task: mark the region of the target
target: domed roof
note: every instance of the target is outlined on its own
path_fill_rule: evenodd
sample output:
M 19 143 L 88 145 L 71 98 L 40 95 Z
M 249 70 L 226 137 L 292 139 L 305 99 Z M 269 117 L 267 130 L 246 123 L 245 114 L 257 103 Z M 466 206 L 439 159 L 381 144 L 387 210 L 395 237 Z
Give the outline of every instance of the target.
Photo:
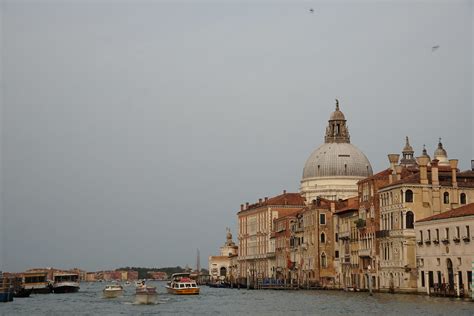
M 312 153 L 306 162 L 303 172 L 303 179 L 317 177 L 345 176 L 366 177 L 373 175 L 372 168 L 370 163 L 366 156 L 355 146 L 349 143 L 324 143 Z
M 344 115 L 339 109 L 339 102 L 337 98 L 336 100 L 336 109 L 335 111 L 331 113 L 329 121 L 335 120 L 345 120 L 345 116 Z
M 439 157 L 447 157 L 447 153 L 445 149 L 443 147 L 442 143 L 440 138 L 439 141 L 438 146 L 434 153 L 434 156 L 437 160 L 438 158 Z

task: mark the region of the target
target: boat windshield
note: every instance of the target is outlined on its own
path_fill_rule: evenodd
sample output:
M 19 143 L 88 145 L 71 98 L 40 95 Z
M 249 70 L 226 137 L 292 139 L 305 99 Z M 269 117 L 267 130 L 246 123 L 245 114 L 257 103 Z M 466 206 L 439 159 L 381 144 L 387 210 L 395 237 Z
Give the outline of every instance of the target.
M 77 282 L 78 280 L 78 275 L 59 275 L 55 276 L 55 282 Z

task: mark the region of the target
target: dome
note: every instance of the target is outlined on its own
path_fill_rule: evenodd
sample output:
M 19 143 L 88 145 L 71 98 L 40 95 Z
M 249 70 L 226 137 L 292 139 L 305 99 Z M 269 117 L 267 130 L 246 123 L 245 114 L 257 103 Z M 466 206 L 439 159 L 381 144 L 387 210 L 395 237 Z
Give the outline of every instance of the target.
M 349 143 L 324 143 L 312 153 L 306 162 L 303 172 L 303 179 L 317 177 L 347 176 L 356 177 L 367 177 L 372 175 L 372 168 L 370 163 L 366 156 L 355 146 Z
M 435 158 L 440 157 L 447 157 L 447 153 L 445 149 L 444 149 L 440 139 L 438 146 L 434 153 L 434 156 Z
M 330 120 L 345 120 L 345 116 L 344 115 L 341 111 L 337 110 L 333 112 L 332 112 L 330 116 Z

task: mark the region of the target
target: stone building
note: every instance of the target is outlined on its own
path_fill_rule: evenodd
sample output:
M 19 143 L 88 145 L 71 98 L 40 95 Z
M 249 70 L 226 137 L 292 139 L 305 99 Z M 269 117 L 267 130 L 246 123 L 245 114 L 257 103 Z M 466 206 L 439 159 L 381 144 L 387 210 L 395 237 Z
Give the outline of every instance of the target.
M 417 237 L 417 253 L 416 257 L 418 270 L 418 281 L 417 286 L 419 292 L 434 293 L 457 296 L 471 296 L 472 274 L 472 264 L 474 256 L 474 239 L 472 234 L 474 227 L 474 202 L 452 210 L 431 216 L 415 222 L 415 229 Z
M 348 128 L 344 114 L 339 110 L 339 103 L 336 99 L 336 109 L 330 116 L 326 130 L 325 138 L 325 142 L 315 150 L 312 153 L 306 162 L 303 171 L 303 176 L 301 182 L 301 193 L 309 204 L 318 197 L 333 200 L 345 199 L 349 197 L 357 196 L 357 182 L 367 177 L 372 175 L 372 168 L 370 163 L 366 156 L 357 147 L 350 143 L 350 137 Z
M 294 256 L 295 254 L 292 250 L 295 240 L 293 233 L 293 225 L 297 220 L 297 216 L 301 209 L 297 209 L 290 213 L 288 213 L 284 216 L 274 219 L 273 224 L 272 239 L 274 240 L 275 250 L 275 267 L 273 275 L 276 279 L 281 281 L 281 283 L 286 284 L 292 283 L 293 277 L 292 273 L 295 268 L 296 259 Z
M 381 187 L 379 191 L 381 216 L 379 236 L 380 266 L 380 289 L 398 291 L 417 292 L 416 239 L 414 225 L 415 221 L 434 215 L 442 213 L 458 207 L 474 199 L 474 175 L 472 171 L 459 172 L 457 165 L 458 161 L 454 159 L 448 161 L 449 165 L 439 165 L 439 160 L 434 158 L 431 162 L 425 150 L 423 155 L 417 158 L 418 170 L 409 176 L 402 178 L 402 169 L 398 164 L 399 154 L 388 155 L 391 165 L 392 175 L 389 179 L 389 184 Z M 440 159 L 447 160 L 447 155 L 440 142 L 434 156 Z
M 236 277 L 238 272 L 237 269 L 235 257 L 237 257 L 238 253 L 238 246 L 234 243 L 232 239 L 232 235 L 229 228 L 227 228 L 226 241 L 222 247 L 220 247 L 220 256 L 210 256 L 208 260 L 209 268 L 210 280 L 211 282 L 222 281 L 235 282 Z
M 284 190 L 282 194 L 272 198 L 259 199 L 257 203 L 250 205 L 248 203 L 241 205 L 241 209 L 238 213 L 239 241 L 239 249 L 238 262 L 239 276 L 243 284 L 250 275 L 253 280 L 274 277 L 276 269 L 275 246 L 275 240 L 272 236 L 273 222 L 276 219 L 303 209 L 305 202 L 303 197 L 297 193 L 288 193 Z

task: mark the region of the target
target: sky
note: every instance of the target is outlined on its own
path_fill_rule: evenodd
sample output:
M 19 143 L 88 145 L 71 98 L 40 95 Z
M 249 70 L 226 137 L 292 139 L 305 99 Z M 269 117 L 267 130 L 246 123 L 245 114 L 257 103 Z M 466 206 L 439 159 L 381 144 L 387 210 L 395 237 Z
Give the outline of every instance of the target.
M 287 1 L 166 1 L 4 1 L 0 4 L 1 150 L 0 271 L 21 271 L 34 267 L 80 268 L 91 271 L 129 266 L 154 267 L 196 265 L 196 249 L 200 249 L 202 267 L 207 267 L 207 256 L 217 254 L 225 239 L 226 227 L 230 227 L 236 240 L 237 214 L 241 204 L 280 194 L 283 190 L 298 192 L 305 160 L 323 141 L 326 124 L 337 97 L 348 122 L 352 142 L 368 156 L 375 173 L 388 167 L 387 153 L 400 153 L 407 135 L 419 156 L 424 143 L 432 156 L 440 136 L 450 158 L 459 159 L 459 168 L 466 171 L 474 158 L 473 137 L 473 1 L 337 1 L 333 2 Z

